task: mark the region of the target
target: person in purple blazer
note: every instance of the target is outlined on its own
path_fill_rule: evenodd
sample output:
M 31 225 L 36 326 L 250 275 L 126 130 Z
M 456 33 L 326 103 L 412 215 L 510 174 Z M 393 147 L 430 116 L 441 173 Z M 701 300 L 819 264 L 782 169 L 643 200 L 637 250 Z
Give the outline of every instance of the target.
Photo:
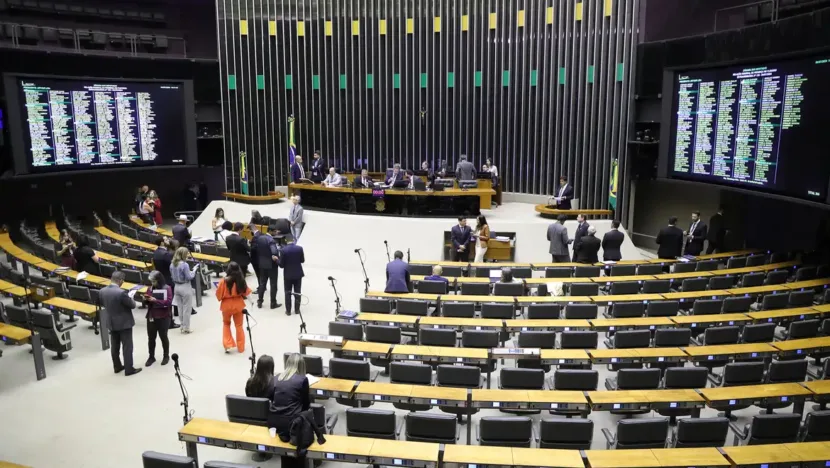
M 386 282 L 385 292 L 390 293 L 409 293 L 410 274 L 408 270 L 408 264 L 403 261 L 403 253 L 400 251 L 395 251 L 394 256 L 394 260 L 388 263 L 386 267 L 386 272 L 387 284 Z

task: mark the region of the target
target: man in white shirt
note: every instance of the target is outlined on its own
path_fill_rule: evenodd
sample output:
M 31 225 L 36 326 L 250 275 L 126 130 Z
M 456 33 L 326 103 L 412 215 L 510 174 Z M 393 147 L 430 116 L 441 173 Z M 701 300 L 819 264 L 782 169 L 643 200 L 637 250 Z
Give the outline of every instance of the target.
M 341 185 L 341 175 L 337 174 L 334 167 L 329 168 L 329 174 L 323 182 L 323 185 L 327 187 L 337 187 Z

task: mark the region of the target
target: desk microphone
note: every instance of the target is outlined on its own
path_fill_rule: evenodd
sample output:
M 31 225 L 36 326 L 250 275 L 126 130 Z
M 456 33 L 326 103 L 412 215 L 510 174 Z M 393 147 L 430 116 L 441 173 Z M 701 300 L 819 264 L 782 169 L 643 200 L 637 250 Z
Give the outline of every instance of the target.
M 388 244 L 387 240 L 384 240 L 384 244 L 387 245 L 388 245 Z
M 358 253 L 361 249 L 359 248 L 357 249 L 356 250 L 355 248 L 354 253 Z
M 179 357 L 177 353 L 173 353 L 171 357 L 174 363 L 175 367 L 177 367 L 179 366 L 179 362 L 178 361 Z
M 331 276 L 330 275 L 327 279 L 330 281 L 334 281 L 334 278 Z

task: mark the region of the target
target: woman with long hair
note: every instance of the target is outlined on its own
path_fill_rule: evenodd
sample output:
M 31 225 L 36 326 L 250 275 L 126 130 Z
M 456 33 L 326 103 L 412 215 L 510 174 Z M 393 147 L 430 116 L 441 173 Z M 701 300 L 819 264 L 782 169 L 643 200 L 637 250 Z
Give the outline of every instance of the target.
M 223 223 L 227 220 L 224 219 L 225 214 L 223 208 L 217 208 L 215 212 L 214 218 L 211 219 L 211 226 L 214 233 L 214 240 L 218 240 L 220 231 L 221 233 Z
M 245 307 L 245 298 L 249 296 L 252 291 L 247 285 L 244 274 L 238 262 L 230 261 L 228 266 L 224 280 L 219 282 L 216 292 L 216 297 L 219 301 L 223 319 L 223 345 L 226 353 L 229 353 L 232 348 L 236 347 L 239 353 L 243 353 L 245 349 L 245 337 L 243 327 L 243 311 Z M 235 326 L 236 342 L 231 332 L 231 319 Z
M 61 266 L 67 267 L 73 269 L 75 265 L 74 251 L 76 246 L 67 229 L 61 230 L 60 241 L 61 246 L 57 253 L 60 258 Z
M 306 374 L 305 362 L 301 354 L 293 353 L 285 359 L 285 367 L 282 373 L 274 379 L 274 386 L 268 419 L 268 428 L 274 428 L 282 441 L 288 441 L 290 437 L 290 428 L 292 422 L 301 412 L 310 409 L 309 384 Z
M 262 355 L 258 359 L 254 375 L 247 380 L 245 392 L 247 397 L 268 398 L 270 399 L 273 393 L 274 381 L 274 372 L 275 364 L 273 358 L 268 355 Z
M 190 282 L 195 278 L 198 264 L 194 265 L 192 269 L 187 265 L 187 260 L 190 256 L 189 250 L 185 247 L 179 247 L 175 252 L 170 267 L 171 277 L 174 283 L 173 305 L 178 307 L 181 318 L 181 333 L 186 334 L 191 333 L 190 320 L 195 299 L 195 292 Z
M 488 248 L 488 242 L 490 239 L 490 229 L 485 216 L 479 215 L 477 218 L 477 224 L 474 232 L 474 236 L 476 240 L 475 247 L 475 260 L 473 261 L 479 263 L 484 261 L 484 257 Z
M 163 350 L 162 366 L 169 363 L 169 346 L 168 331 L 172 323 L 172 311 L 173 291 L 170 285 L 166 284 L 164 276 L 160 271 L 154 270 L 149 275 L 151 286 L 144 300 L 147 310 L 146 316 L 147 322 L 148 344 L 149 356 L 144 367 L 150 367 L 155 361 L 156 336 L 160 338 Z
M 161 210 L 162 208 L 162 204 L 155 190 L 151 190 L 148 195 L 148 198 L 153 208 L 152 215 L 154 224 L 161 227 L 162 221 L 163 223 Z

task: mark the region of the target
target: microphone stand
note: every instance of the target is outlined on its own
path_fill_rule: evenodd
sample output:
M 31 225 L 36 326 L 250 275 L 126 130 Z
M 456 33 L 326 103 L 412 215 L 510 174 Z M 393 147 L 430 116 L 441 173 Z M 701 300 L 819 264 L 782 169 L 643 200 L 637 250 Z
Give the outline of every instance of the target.
M 177 354 L 174 360 L 174 370 L 179 384 L 183 399 L 180 405 L 184 408 L 183 423 L 186 426 L 190 419 L 189 403 L 189 399 L 188 394 L 183 384 L 182 376 L 178 362 L 178 357 Z
M 385 239 L 384 242 L 386 250 L 387 260 L 389 262 L 391 262 L 391 258 L 389 249 L 388 244 L 388 243 Z
M 302 315 L 301 307 L 296 308 L 296 312 L 299 317 L 301 321 L 300 328 L 300 333 L 307 333 L 306 324 Z M 302 305 L 301 302 L 303 295 L 299 293 L 290 293 L 295 296 L 295 300 Z
M 331 283 L 331 287 L 333 288 L 335 295 L 336 313 L 336 317 L 340 315 L 341 310 L 341 306 L 340 297 L 337 291 L 335 284 L 335 279 L 331 276 L 328 278 Z
M 410 263 L 410 248 L 407 248 L 407 263 Z
M 356 252 L 359 258 L 361 265 L 364 278 L 364 282 L 365 286 L 364 290 L 364 294 L 367 294 L 370 286 L 370 282 L 369 278 L 365 269 L 365 266 L 363 258 L 360 254 L 359 249 Z
M 243 313 L 245 317 L 247 333 L 248 335 L 248 342 L 250 346 L 251 354 L 249 358 L 251 364 L 250 371 L 250 376 L 253 377 L 255 372 L 256 354 L 254 348 L 250 323 L 250 315 L 247 309 L 243 309 Z

